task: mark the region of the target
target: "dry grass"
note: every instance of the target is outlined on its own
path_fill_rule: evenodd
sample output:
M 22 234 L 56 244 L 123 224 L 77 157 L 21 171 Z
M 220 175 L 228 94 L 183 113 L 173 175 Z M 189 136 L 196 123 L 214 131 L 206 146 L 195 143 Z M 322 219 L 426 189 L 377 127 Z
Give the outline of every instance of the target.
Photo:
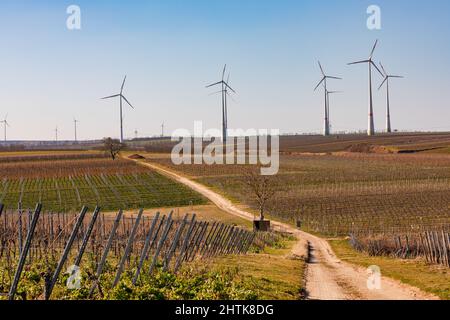
M 354 251 L 346 240 L 330 240 L 330 244 L 337 256 L 344 261 L 366 267 L 373 265 L 378 265 L 381 269 L 382 275 L 398 280 L 406 284 L 422 289 L 422 290 L 436 295 L 443 299 L 450 300 L 450 270 L 442 267 L 427 264 L 422 260 L 404 260 L 385 257 L 371 257 L 363 253 L 359 253 Z
M 286 242 L 285 247 L 281 249 L 271 248 L 267 248 L 265 253 L 242 256 L 232 256 L 216 259 L 214 263 L 214 268 L 238 268 L 240 276 L 244 282 L 264 300 L 270 300 L 274 299 L 285 300 L 297 300 L 302 298 L 303 284 L 303 276 L 305 268 L 305 262 L 302 260 L 289 259 L 289 253 L 294 242 Z

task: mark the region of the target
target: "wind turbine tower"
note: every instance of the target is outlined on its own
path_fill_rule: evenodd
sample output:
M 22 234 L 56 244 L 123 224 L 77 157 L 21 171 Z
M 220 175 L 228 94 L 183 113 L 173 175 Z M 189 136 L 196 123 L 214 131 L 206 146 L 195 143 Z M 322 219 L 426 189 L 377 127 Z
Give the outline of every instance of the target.
M 225 81 L 226 66 L 225 64 L 222 75 L 222 80 L 212 84 L 205 87 L 208 88 L 218 85 L 221 85 L 221 89 L 220 93 L 222 94 L 222 134 L 223 144 L 225 145 L 227 142 L 227 132 L 228 128 L 227 119 L 227 97 L 228 89 L 235 93 L 235 90 L 230 87 L 228 83 L 229 80 Z
M 368 122 L 368 135 L 370 136 L 375 135 L 374 117 L 373 104 L 372 80 L 372 65 L 384 78 L 384 76 L 380 70 L 377 66 L 372 60 L 374 52 L 377 46 L 378 42 L 378 40 L 376 40 L 368 59 L 366 60 L 359 61 L 350 63 L 347 65 L 350 65 L 366 63 L 368 64 L 368 79 L 369 97 L 369 101 L 368 105 L 369 109 Z
M 404 78 L 403 76 L 389 75 L 386 71 L 382 63 L 380 61 L 380 65 L 383 71 L 384 75 L 384 79 L 380 86 L 379 86 L 378 90 L 380 90 L 385 83 L 386 85 L 386 132 L 391 134 L 392 130 L 391 124 L 390 103 L 389 80 L 391 78 Z
M 5 120 L 0 121 L 0 123 L 3 123 L 4 127 L 4 141 L 6 144 L 7 140 L 7 127 L 11 126 L 10 125 L 7 120 L 8 115 L 7 113 L 4 119 Z
M 330 91 L 326 90 L 327 100 L 327 106 L 328 122 L 328 126 L 331 134 L 331 122 L 330 103 L 330 95 L 338 93 L 341 93 L 341 91 Z
M 122 84 L 121 89 L 119 94 L 117 94 L 102 98 L 100 99 L 107 99 L 119 97 L 120 103 L 120 142 L 122 143 L 124 142 L 123 127 L 123 101 L 125 101 L 130 107 L 134 109 L 133 105 L 131 104 L 123 94 L 124 87 L 126 80 L 127 77 L 125 76 Z
M 74 117 L 74 138 L 75 140 L 73 141 L 77 142 L 78 141 L 77 138 L 77 125 L 79 122 L 79 120 L 76 120 Z
M 327 79 L 331 79 L 342 80 L 342 78 L 326 75 L 320 61 L 318 63 L 322 75 L 322 79 L 321 80 L 315 88 L 314 91 L 316 91 L 318 87 L 322 84 L 323 84 L 324 90 L 324 136 L 329 136 L 330 134 L 329 112 L 328 108 Z

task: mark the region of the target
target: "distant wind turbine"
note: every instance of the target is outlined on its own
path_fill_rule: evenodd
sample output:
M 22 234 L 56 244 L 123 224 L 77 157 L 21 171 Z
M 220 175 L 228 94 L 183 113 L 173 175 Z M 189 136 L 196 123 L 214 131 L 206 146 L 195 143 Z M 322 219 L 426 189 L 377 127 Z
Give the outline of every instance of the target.
M 58 126 L 56 126 L 55 131 L 55 141 L 58 142 Z
M 368 59 L 366 60 L 359 61 L 350 63 L 348 65 L 367 63 L 368 65 L 369 70 L 368 75 L 369 97 L 369 108 L 368 131 L 368 135 L 370 136 L 375 135 L 374 117 L 373 110 L 373 103 L 372 80 L 372 66 L 375 67 L 378 72 L 383 76 L 384 76 L 380 70 L 377 66 L 372 60 L 374 52 L 377 46 L 378 42 L 378 40 L 376 40 L 372 50 Z
M 74 118 L 74 134 L 75 142 L 79 141 L 77 139 L 77 125 L 79 122 L 80 121 Z
M 386 71 L 382 63 L 380 61 L 380 65 L 383 71 L 384 75 L 384 79 L 380 86 L 379 86 L 378 90 L 380 90 L 385 83 L 386 83 L 386 111 L 386 129 L 387 133 L 391 133 L 392 131 L 391 125 L 390 104 L 389 82 L 390 77 L 391 78 L 404 78 L 403 76 L 389 75 Z
M 8 141 L 7 140 L 7 127 L 11 126 L 10 125 L 7 120 L 8 115 L 7 113 L 4 119 L 5 120 L 0 121 L 0 123 L 3 123 L 4 127 L 4 142 Z
M 125 76 L 122 84 L 121 89 L 119 94 L 117 94 L 102 98 L 100 99 L 108 99 L 118 97 L 120 98 L 120 142 L 122 143 L 124 142 L 123 127 L 123 100 L 132 108 L 134 109 L 133 105 L 131 104 L 123 94 L 123 91 L 126 80 L 127 77 Z
M 342 80 L 342 78 L 333 76 L 326 75 L 320 61 L 318 63 L 322 75 L 322 79 L 321 80 L 314 89 L 315 92 L 321 84 L 323 84 L 324 90 L 324 114 L 325 112 L 324 121 L 324 136 L 329 136 L 330 134 L 329 115 L 328 104 L 327 83 L 327 79 L 331 79 Z
M 225 80 L 226 66 L 225 64 L 222 75 L 222 80 L 212 84 L 205 87 L 208 88 L 218 85 L 221 85 L 221 91 L 219 91 L 222 95 L 222 135 L 223 143 L 226 144 L 227 140 L 227 132 L 228 128 L 227 117 L 228 117 L 227 112 L 227 99 L 228 89 L 235 93 L 235 90 L 230 87 L 228 83 L 229 79 L 229 76 L 226 82 Z

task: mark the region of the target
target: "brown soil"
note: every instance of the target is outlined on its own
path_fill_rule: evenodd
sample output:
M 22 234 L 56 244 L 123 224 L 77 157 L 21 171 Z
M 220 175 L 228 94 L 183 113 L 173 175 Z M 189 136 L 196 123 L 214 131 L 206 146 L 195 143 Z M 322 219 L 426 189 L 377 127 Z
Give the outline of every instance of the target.
M 390 154 L 395 153 L 394 151 L 384 146 L 367 144 L 365 143 L 361 143 L 363 144 L 358 144 L 350 146 L 346 151 L 348 152 L 361 153 L 366 153 L 385 154 Z
M 134 154 L 132 155 L 131 155 L 127 158 L 135 160 L 145 159 L 146 158 L 138 154 Z

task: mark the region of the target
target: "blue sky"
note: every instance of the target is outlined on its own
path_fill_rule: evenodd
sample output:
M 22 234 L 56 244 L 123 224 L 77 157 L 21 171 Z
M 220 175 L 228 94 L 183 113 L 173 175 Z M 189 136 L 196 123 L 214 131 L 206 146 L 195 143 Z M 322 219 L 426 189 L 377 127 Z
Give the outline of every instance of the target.
M 272 1 L 250 0 L 208 1 L 204 0 L 102 1 L 38 1 L 2 0 L 0 4 L 0 31 L 2 42 L 0 53 L 0 117 L 9 112 L 9 139 L 54 139 L 54 129 L 58 124 L 61 139 L 73 139 L 73 116 L 80 120 L 79 136 L 84 139 L 108 136 L 118 137 L 119 110 L 117 101 L 100 101 L 100 97 L 119 91 L 123 75 L 129 75 L 124 93 L 137 109 L 125 109 L 125 136 L 132 137 L 136 128 L 141 136 L 159 134 L 161 122 L 165 121 L 167 131 L 183 128 L 192 129 L 194 120 L 203 120 L 205 127 L 219 128 L 221 121 L 220 100 L 204 85 L 218 80 L 223 64 L 227 63 L 231 71 L 231 85 L 239 92 L 229 104 L 229 126 L 233 128 L 272 128 L 287 132 L 320 132 L 322 127 L 323 97 L 321 92 L 312 92 L 320 77 L 317 60 L 321 60 L 328 73 L 344 77 L 343 81 L 330 82 L 330 89 L 345 91 L 331 100 L 331 121 L 334 130 L 363 130 L 367 124 L 367 69 L 363 66 L 346 66 L 348 62 L 366 58 L 376 38 L 381 41 L 374 60 L 383 62 L 390 73 L 405 75 L 405 79 L 392 81 L 392 119 L 394 128 L 402 130 L 450 130 L 449 80 L 450 70 L 450 2 L 446 0 L 420 1 L 343 0 Z M 66 28 L 66 9 L 71 3 L 81 7 L 82 30 L 72 32 Z M 382 15 L 382 30 L 371 31 L 366 28 L 367 7 L 372 4 L 380 5 Z M 385 113 L 385 91 L 375 91 L 375 125 L 378 130 L 383 130 Z M 376 88 L 382 80 L 375 75 Z

